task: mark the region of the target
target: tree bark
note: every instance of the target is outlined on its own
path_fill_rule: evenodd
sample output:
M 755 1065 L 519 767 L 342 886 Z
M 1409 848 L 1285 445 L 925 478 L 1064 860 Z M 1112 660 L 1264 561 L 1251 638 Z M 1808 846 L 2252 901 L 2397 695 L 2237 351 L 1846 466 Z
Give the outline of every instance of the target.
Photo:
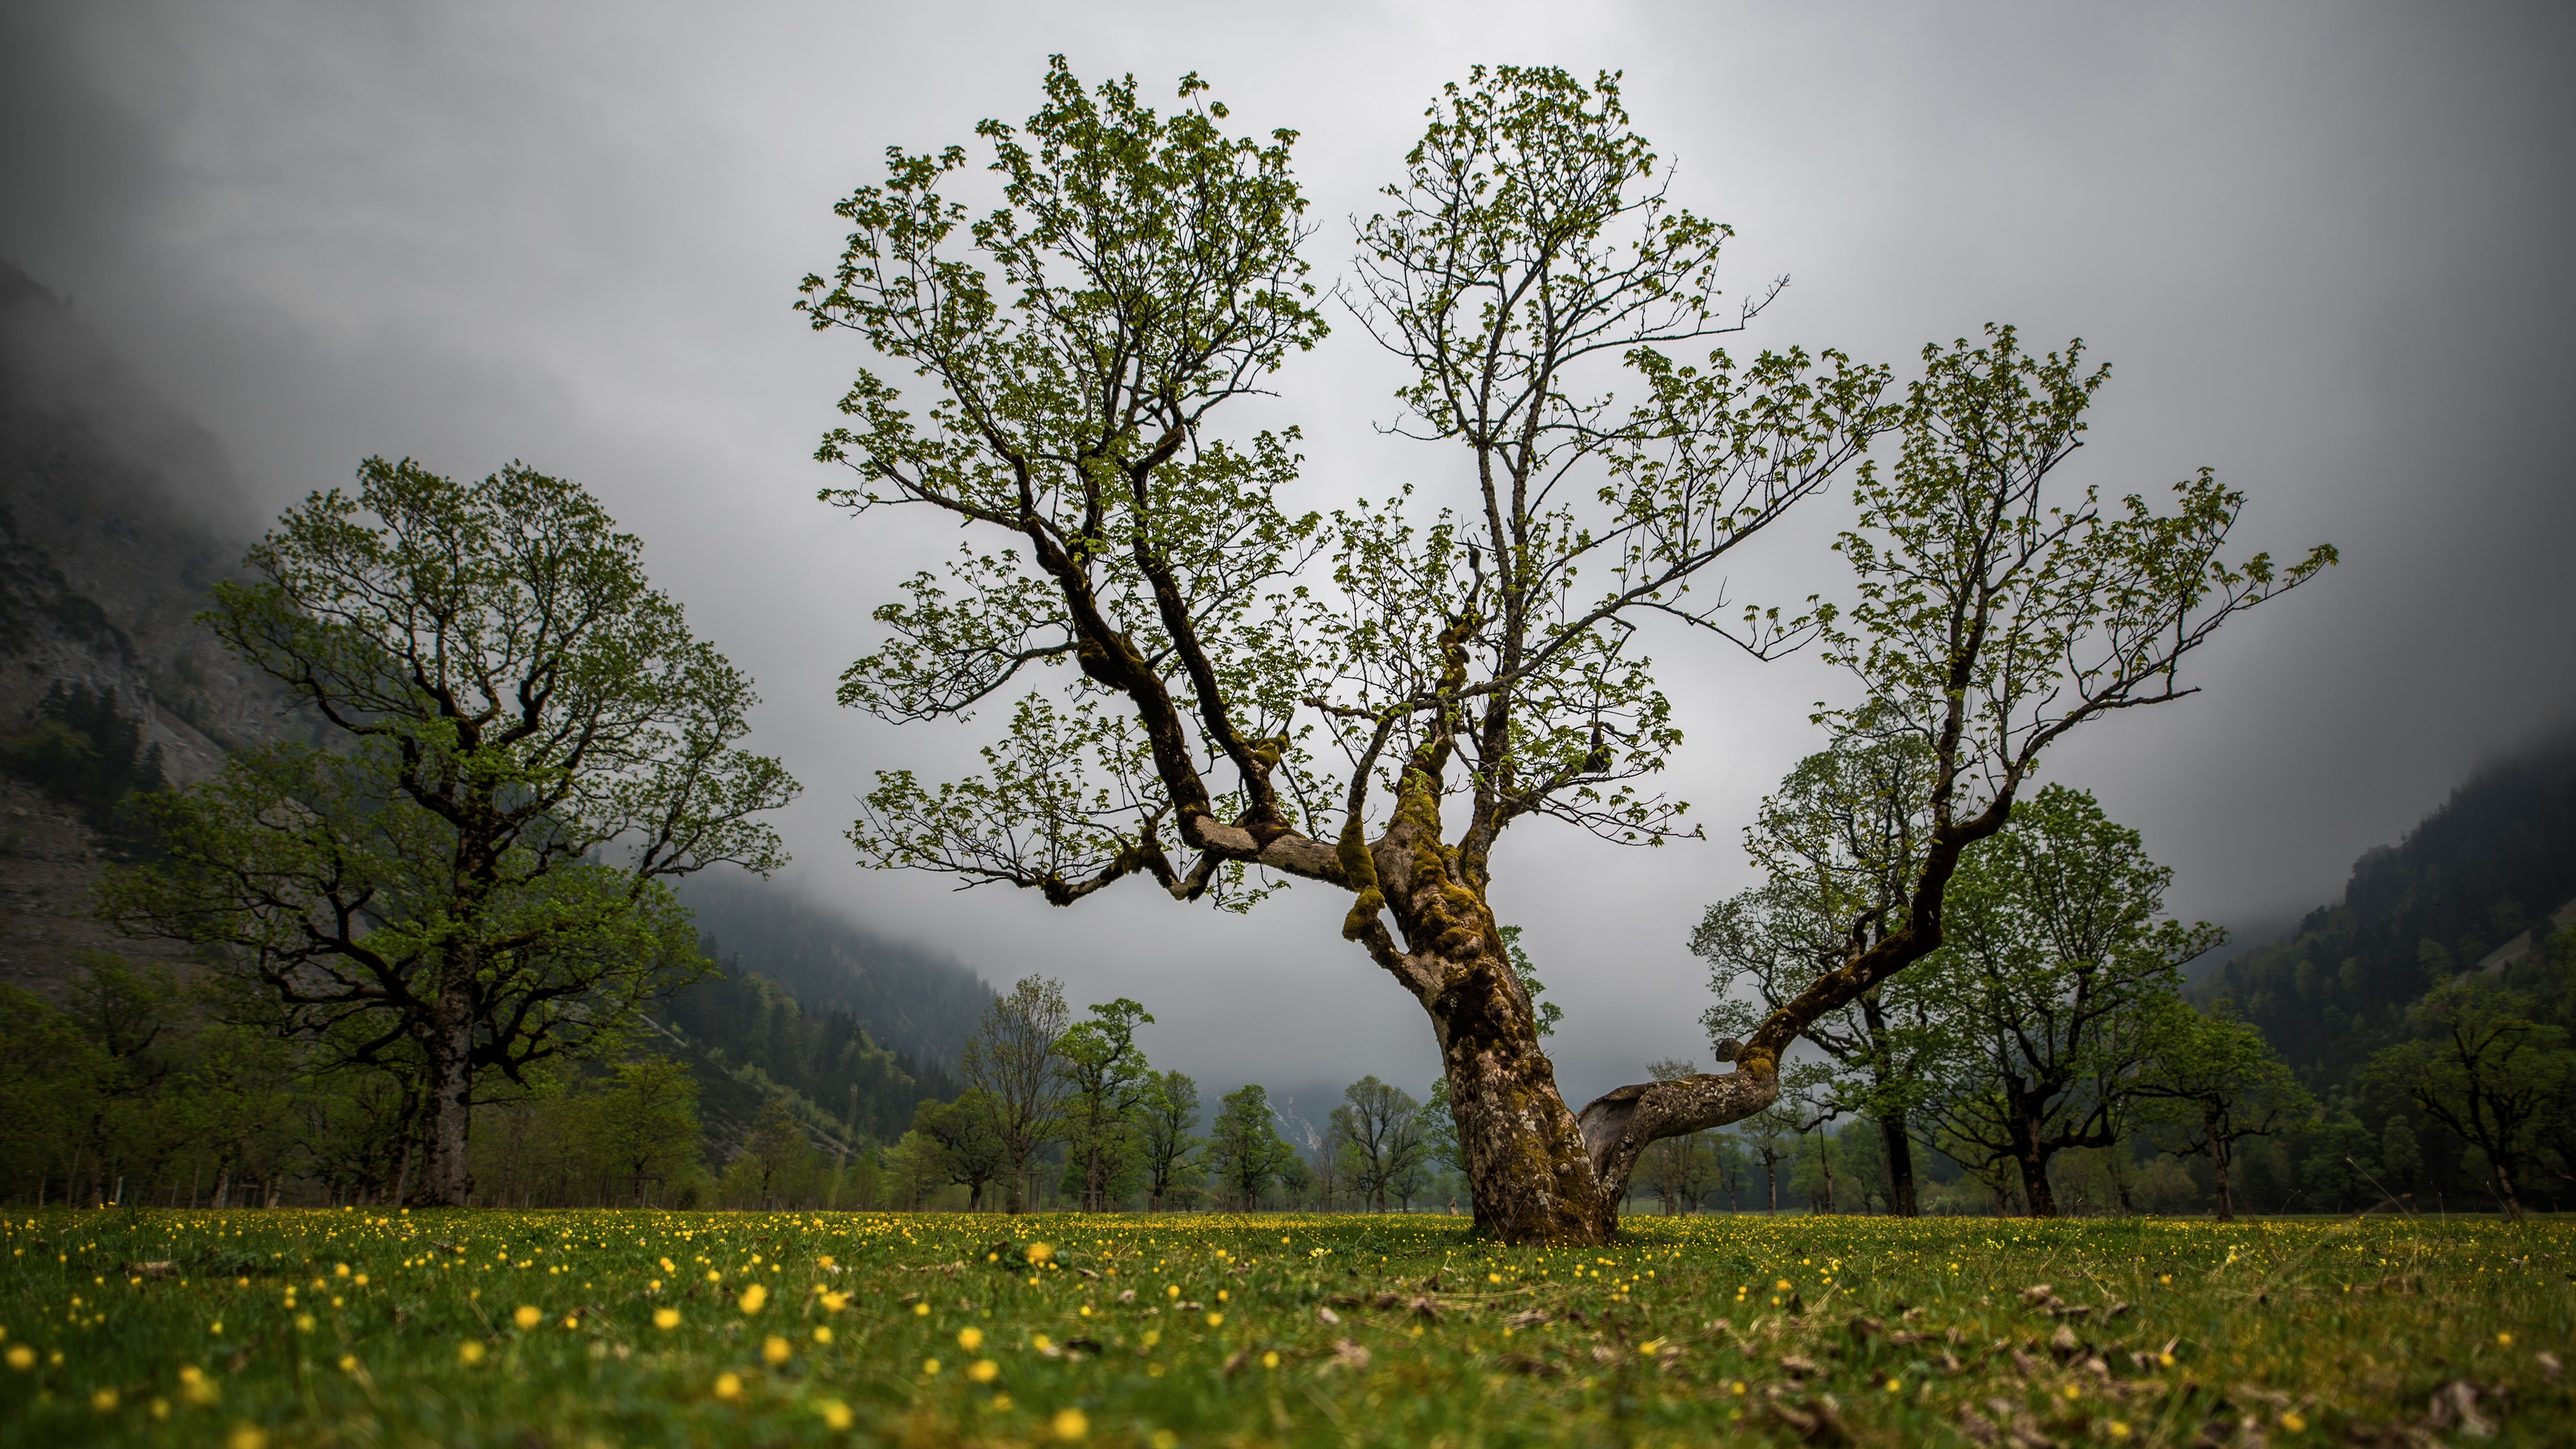
M 473 1184 L 467 1158 L 472 1102 L 472 1019 L 466 1003 L 463 981 L 471 981 L 470 963 L 461 972 L 451 967 L 451 988 L 441 994 L 428 1041 L 427 1150 L 420 1193 L 423 1205 L 461 1207 L 467 1205 Z
M 2008 1126 L 2014 1148 L 2014 1157 L 2022 1179 L 2029 1216 L 2036 1218 L 2053 1218 L 2060 1215 L 2047 1174 L 2051 1152 L 2039 1139 L 2035 1124 L 2020 1109 L 2019 1100 L 2012 1100 L 2007 1110 L 2012 1112 Z M 2007 1096 L 2013 1095 L 2008 1083 Z
M 1890 1210 L 1892 1215 L 1911 1218 L 1919 1215 L 1918 1195 L 1906 1121 L 1901 1113 L 1879 1118 L 1890 1175 Z
M 2205 1111 L 2204 1130 L 2208 1141 L 2213 1171 L 2215 1220 L 2222 1222 L 2233 1221 L 2235 1217 L 2229 1171 L 2232 1154 L 2232 1138 L 2218 1121 L 2214 1111 Z

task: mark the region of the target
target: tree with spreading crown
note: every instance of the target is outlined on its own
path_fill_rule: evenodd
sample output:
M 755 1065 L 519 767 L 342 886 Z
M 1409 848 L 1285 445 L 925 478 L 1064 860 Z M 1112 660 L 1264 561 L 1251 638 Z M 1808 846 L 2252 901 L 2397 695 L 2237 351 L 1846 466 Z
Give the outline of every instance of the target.
M 1587 84 L 1556 68 L 1480 67 L 1441 94 L 1382 211 L 1359 222 L 1351 311 L 1409 371 L 1392 431 L 1446 448 L 1450 471 L 1325 513 L 1290 510 L 1298 433 L 1220 428 L 1326 332 L 1288 130 L 1237 138 L 1195 75 L 1167 115 L 1142 104 L 1132 77 L 1087 90 L 1059 57 L 1027 126 L 981 123 L 999 202 L 978 214 L 942 192 L 968 153 L 889 151 L 888 175 L 838 204 L 851 229 L 836 267 L 805 279 L 800 306 L 815 329 L 847 328 L 908 379 L 862 370 L 819 454 L 856 475 L 824 498 L 863 518 L 895 505 L 933 510 L 961 526 L 960 550 L 876 611 L 886 639 L 842 677 L 842 701 L 896 722 L 1001 715 L 979 773 L 940 784 L 883 771 L 850 835 L 864 861 L 1022 887 L 1067 907 L 1130 877 L 1236 911 L 1293 881 L 1348 893 L 1343 931 L 1423 1007 L 1438 1041 L 1479 1224 L 1513 1242 L 1602 1242 L 1639 1152 L 1653 1140 L 1741 1119 L 1776 1098 L 1779 1056 L 1808 1023 L 1938 946 L 1940 895 L 1962 848 L 2000 827 L 2037 751 L 2087 717 L 2184 693 L 2176 669 L 2220 621 L 2320 568 L 2218 559 L 2239 498 L 2202 476 L 2166 512 L 2041 499 L 2041 482 L 2074 446 L 2098 373 L 2020 352 L 2009 332 L 1933 352 L 1904 406 L 1883 401 L 1892 373 L 1830 352 L 1684 353 L 1749 322 L 1778 284 L 1730 306 L 1715 283 L 1726 228 L 1675 204 L 1670 169 L 1630 127 L 1615 75 Z M 1618 1089 L 1577 1112 L 1564 1103 L 1490 903 L 1496 842 L 1514 825 L 1544 817 L 1627 845 L 1685 836 L 1684 805 L 1650 788 L 1682 738 L 1646 650 L 1651 630 L 1769 656 L 1818 640 L 1857 670 L 1878 710 L 1931 749 L 1925 852 L 1890 929 L 1849 932 L 1856 949 L 1757 1026 L 1727 1071 Z M 1860 582 L 1856 608 L 1746 606 L 1710 584 L 1714 566 L 1846 471 L 1859 475 L 1861 522 L 1841 545 Z M 1894 427 L 1905 439 L 1891 479 L 1863 466 L 1874 438 Z

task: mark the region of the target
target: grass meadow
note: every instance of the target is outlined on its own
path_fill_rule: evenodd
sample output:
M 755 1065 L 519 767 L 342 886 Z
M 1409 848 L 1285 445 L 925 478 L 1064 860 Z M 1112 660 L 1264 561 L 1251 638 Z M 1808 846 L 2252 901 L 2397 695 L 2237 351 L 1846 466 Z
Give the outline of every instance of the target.
M 1172 1445 L 2211 1444 L 2576 1443 L 2576 1403 L 2558 1365 L 2576 1345 L 2576 1227 L 2417 1218 L 2203 1221 L 1631 1216 L 1614 1247 L 1587 1251 L 1501 1248 L 1449 1216 L 1030 1216 L 354 1210 L 20 1212 L 0 1229 L 0 1439 L 11 1445 L 160 1444 L 276 1449 L 307 1445 L 1059 1444 Z

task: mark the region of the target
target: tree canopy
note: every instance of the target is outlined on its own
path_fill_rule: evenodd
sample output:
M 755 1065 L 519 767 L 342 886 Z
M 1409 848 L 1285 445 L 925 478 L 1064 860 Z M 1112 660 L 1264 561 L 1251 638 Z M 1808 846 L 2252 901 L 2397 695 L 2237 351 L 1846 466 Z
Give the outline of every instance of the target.
M 767 873 L 786 860 L 775 831 L 754 817 L 788 802 L 796 788 L 778 761 L 738 748 L 756 698 L 746 677 L 689 630 L 679 605 L 647 583 L 640 548 L 580 486 L 518 466 L 462 484 L 412 464 L 367 460 L 356 496 L 331 489 L 288 511 L 246 559 L 251 578 L 217 584 L 205 621 L 231 651 L 283 683 L 337 737 L 333 746 L 281 743 L 237 753 L 218 776 L 190 790 L 139 797 L 165 853 L 108 878 L 104 908 L 128 930 L 184 939 L 213 954 L 236 1015 L 331 1043 L 350 1063 L 385 1068 L 411 1083 L 429 1149 L 420 1190 L 430 1202 L 461 1203 L 470 1187 L 464 1152 L 476 1081 L 491 1072 L 519 1081 L 532 1064 L 612 1044 L 635 1011 L 705 969 L 669 879 L 724 862 Z

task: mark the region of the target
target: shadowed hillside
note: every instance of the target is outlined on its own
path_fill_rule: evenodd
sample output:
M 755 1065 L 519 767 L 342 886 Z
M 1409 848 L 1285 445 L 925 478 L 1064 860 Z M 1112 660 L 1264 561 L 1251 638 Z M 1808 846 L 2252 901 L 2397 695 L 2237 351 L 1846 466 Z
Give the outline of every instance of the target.
M 2310 913 L 2289 939 L 2256 948 L 2229 962 L 2201 983 L 2200 995 L 2230 998 L 2304 1077 L 2317 1084 L 2341 1081 L 2372 1051 L 2396 1039 L 2403 1013 L 2437 978 L 2472 968 L 2576 894 L 2576 740 L 2562 740 L 2522 760 L 2488 769 L 2460 788 L 2397 845 L 2373 849 L 2357 861 L 2342 901 Z

